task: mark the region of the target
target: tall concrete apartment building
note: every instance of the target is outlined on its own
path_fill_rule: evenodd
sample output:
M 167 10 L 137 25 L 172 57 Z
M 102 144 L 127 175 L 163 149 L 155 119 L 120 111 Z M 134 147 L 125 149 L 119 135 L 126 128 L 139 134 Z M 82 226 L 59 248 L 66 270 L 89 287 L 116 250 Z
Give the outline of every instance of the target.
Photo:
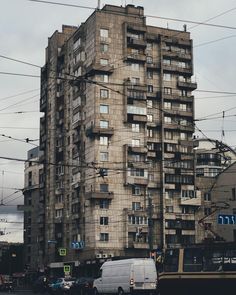
M 77 263 L 111 257 L 145 257 L 153 250 L 195 242 L 195 213 L 201 202 L 201 197 L 195 188 L 193 142 L 194 98 L 191 93 L 197 86 L 191 79 L 193 68 L 192 41 L 189 32 L 173 30 L 146 25 L 146 20 L 143 8 L 130 5 L 123 7 L 105 5 L 102 9 L 95 10 L 87 20 L 78 27 L 63 26 L 61 33 L 57 31 L 50 37 L 46 51 L 46 62 L 41 73 L 41 91 L 40 110 L 45 113 L 40 122 L 40 147 L 44 154 L 43 158 L 45 179 L 44 181 L 45 227 L 44 245 L 45 263 L 56 267 L 60 262 L 73 261 Z
M 25 164 L 25 180 L 23 193 L 24 195 L 24 259 L 25 269 L 29 271 L 44 271 L 44 210 L 43 194 L 40 190 L 40 181 L 42 184 L 43 170 L 43 165 L 39 164 L 40 154 L 39 147 L 36 147 L 28 151 L 27 156 L 27 161 Z

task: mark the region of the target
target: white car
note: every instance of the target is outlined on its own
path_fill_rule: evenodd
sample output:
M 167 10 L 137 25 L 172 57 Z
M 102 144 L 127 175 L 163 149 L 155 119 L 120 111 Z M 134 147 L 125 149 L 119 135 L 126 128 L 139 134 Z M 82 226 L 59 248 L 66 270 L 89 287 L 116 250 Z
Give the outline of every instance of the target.
M 50 290 L 53 292 L 58 292 L 62 291 L 65 292 L 69 291 L 71 286 L 72 286 L 73 282 L 77 279 L 73 278 L 67 277 L 69 278 L 58 278 L 54 283 L 50 284 Z

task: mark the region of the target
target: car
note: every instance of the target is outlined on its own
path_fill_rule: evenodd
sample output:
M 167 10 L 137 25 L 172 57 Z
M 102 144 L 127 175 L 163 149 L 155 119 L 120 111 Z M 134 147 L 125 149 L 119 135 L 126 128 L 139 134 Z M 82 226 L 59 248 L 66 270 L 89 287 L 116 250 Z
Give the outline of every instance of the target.
M 75 280 L 77 279 L 69 277 L 64 278 L 64 277 L 62 278 L 58 278 L 53 282 L 49 284 L 49 289 L 51 293 L 67 293 L 70 289 L 70 288 Z
M 94 278 L 90 277 L 81 277 L 77 279 L 76 280 L 72 285 L 70 289 L 70 295 L 92 295 L 93 293 L 93 284 Z

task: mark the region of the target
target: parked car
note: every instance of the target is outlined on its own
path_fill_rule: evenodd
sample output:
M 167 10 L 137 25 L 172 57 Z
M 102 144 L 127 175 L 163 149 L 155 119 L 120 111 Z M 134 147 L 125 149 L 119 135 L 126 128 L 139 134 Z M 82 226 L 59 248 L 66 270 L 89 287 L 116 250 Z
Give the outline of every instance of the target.
M 156 292 L 157 282 L 157 274 L 155 264 L 153 259 L 147 258 L 131 258 L 133 259 L 128 259 L 112 261 L 105 261 L 101 267 L 101 277 L 95 280 L 93 286 L 94 290 L 94 294 L 101 294 L 105 293 L 116 294 L 123 295 L 121 294 L 147 293 L 152 294 Z
M 72 285 L 70 289 L 70 294 L 73 295 L 92 295 L 93 293 L 93 284 L 94 278 L 88 277 L 81 277 L 77 279 L 76 280 Z
M 70 288 L 75 280 L 77 279 L 69 277 L 67 278 L 58 278 L 53 282 L 49 285 L 49 289 L 51 293 L 67 293 L 70 289 Z

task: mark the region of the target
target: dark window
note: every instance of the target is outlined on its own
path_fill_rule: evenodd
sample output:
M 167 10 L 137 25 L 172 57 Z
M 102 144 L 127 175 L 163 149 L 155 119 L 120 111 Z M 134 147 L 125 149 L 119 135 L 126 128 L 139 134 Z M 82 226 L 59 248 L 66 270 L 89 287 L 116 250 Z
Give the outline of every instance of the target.
M 236 192 L 235 188 L 232 188 L 232 200 L 236 200 Z
M 100 184 L 100 192 L 108 192 L 108 184 Z

